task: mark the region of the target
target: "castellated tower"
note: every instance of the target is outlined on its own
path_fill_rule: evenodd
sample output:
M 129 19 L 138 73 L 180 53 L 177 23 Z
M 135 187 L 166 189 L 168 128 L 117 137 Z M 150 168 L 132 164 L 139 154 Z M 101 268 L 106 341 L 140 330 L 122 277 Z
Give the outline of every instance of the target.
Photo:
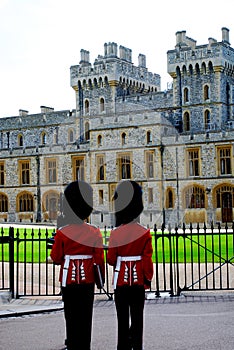
M 160 75 L 149 72 L 146 66 L 146 58 L 144 54 L 139 54 L 138 59 L 138 67 L 132 63 L 132 50 L 123 46 L 118 46 L 115 42 L 104 43 L 104 56 L 99 55 L 92 66 L 89 60 L 89 52 L 81 49 L 81 59 L 78 65 L 70 67 L 71 86 L 76 92 L 76 104 L 77 116 L 80 117 L 80 126 L 81 142 L 85 131 L 84 121 L 81 119 L 90 120 L 89 116 L 107 116 L 117 112 L 117 101 L 123 100 L 128 96 L 133 96 L 145 94 L 152 92 L 160 91 Z
M 168 59 L 168 72 L 173 79 L 173 93 L 174 99 L 173 103 L 177 110 L 175 117 L 175 122 L 185 131 L 189 131 L 196 132 L 200 131 L 221 130 L 228 122 L 232 122 L 234 115 L 233 103 L 234 97 L 234 68 L 233 64 L 234 58 L 234 49 L 230 47 L 229 36 L 229 29 L 222 27 L 222 41 L 219 42 L 215 39 L 209 38 L 207 44 L 197 46 L 196 41 L 186 36 L 186 31 L 178 31 L 176 34 L 176 42 L 175 49 L 168 51 L 167 55 Z

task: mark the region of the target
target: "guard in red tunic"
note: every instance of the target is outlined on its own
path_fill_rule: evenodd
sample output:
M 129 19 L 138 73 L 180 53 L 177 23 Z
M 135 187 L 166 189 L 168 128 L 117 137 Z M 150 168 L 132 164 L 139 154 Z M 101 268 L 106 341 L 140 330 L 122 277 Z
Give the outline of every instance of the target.
M 72 350 L 90 350 L 91 341 L 92 321 L 95 279 L 95 271 L 98 267 L 102 278 L 104 275 L 104 262 L 103 243 L 101 233 L 99 229 L 83 221 L 88 218 L 92 211 L 93 203 L 93 195 L 91 186 L 82 181 L 77 181 L 69 184 L 64 191 L 64 198 L 63 209 L 64 213 L 63 226 L 57 229 L 54 242 L 51 253 L 51 257 L 55 264 L 61 264 L 60 275 L 60 279 L 64 304 L 64 311 L 66 326 L 67 340 L 66 338 L 67 349 Z
M 113 285 L 115 293 L 115 301 L 117 313 L 118 325 L 118 341 L 117 350 L 143 350 L 143 315 L 145 299 L 145 289 L 150 288 L 151 281 L 153 274 L 152 251 L 153 253 L 150 230 L 137 223 L 137 218 L 143 210 L 142 193 L 141 187 L 135 181 L 123 181 L 117 187 L 114 197 L 115 206 L 116 228 L 111 231 L 107 260 L 110 265 L 114 266 Z

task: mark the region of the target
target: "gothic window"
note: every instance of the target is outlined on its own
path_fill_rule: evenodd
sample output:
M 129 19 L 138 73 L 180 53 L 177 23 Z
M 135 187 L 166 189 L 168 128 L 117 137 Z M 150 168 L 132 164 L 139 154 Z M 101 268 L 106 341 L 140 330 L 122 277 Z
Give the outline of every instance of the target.
M 204 208 L 205 206 L 205 192 L 203 188 L 196 186 L 192 186 L 185 190 L 185 207 L 188 208 L 194 209 L 195 208 Z
M 73 181 L 81 180 L 85 180 L 85 160 L 84 156 L 79 156 L 81 157 L 74 157 L 72 158 L 73 174 Z
M 204 117 L 205 130 L 210 130 L 211 126 L 211 125 L 210 111 L 209 110 L 205 110 Z
M 102 144 L 102 135 L 98 135 L 97 142 L 98 146 L 101 146 Z
M 23 161 L 19 161 L 19 179 L 20 185 L 26 185 L 30 184 L 30 162 L 29 160 L 25 160 Z
M 126 144 L 126 133 L 122 133 L 121 136 L 121 142 L 122 146 Z
M 105 108 L 105 105 L 104 98 L 100 98 L 100 112 L 104 112 Z
M 85 114 L 89 114 L 89 100 L 85 100 Z
M 85 140 L 88 141 L 90 140 L 90 135 L 89 122 L 86 122 L 85 125 Z
M 22 147 L 23 145 L 23 137 L 20 133 L 18 136 L 18 146 Z
M 147 131 L 146 135 L 147 143 L 148 144 L 152 143 L 152 135 L 151 131 Z
M 187 150 L 188 166 L 188 176 L 192 176 L 192 177 L 201 175 L 200 174 L 200 164 L 199 149 L 189 149 L 191 150 Z
M 204 62 L 202 64 L 202 70 L 203 74 L 206 74 L 206 66 Z
M 129 154 L 121 154 L 118 160 L 119 166 L 119 179 L 131 179 L 131 158 Z
M 222 206 L 222 195 L 226 193 L 230 193 L 231 199 L 232 199 L 232 203 L 234 203 L 234 186 L 225 185 L 221 185 L 216 191 L 216 202 L 215 204 L 216 208 L 221 208 Z
M 232 173 L 231 160 L 231 146 L 224 146 L 226 147 L 222 147 L 218 148 L 218 166 L 219 174 L 222 175 L 228 175 Z
M 0 212 L 8 212 L 8 199 L 6 195 L 1 193 L 0 196 Z
M 107 85 L 108 87 L 108 77 L 105 77 L 104 82 L 106 87 Z
M 185 112 L 184 115 L 183 121 L 184 127 L 184 131 L 190 131 L 190 116 L 188 112 Z
M 71 128 L 71 130 L 69 130 L 68 135 L 68 142 L 70 143 L 74 142 L 74 132 Z
M 46 162 L 46 175 L 47 183 L 56 183 L 57 181 L 57 163 L 56 159 L 47 159 Z
M 184 89 L 184 103 L 190 102 L 189 101 L 189 91 L 187 87 L 185 88 Z
M 98 155 L 96 159 L 97 167 L 97 181 L 101 181 L 105 180 L 105 168 L 104 157 L 102 155 Z
M 200 75 L 200 68 L 198 62 L 195 66 L 195 71 L 197 75 Z
M 22 193 L 24 194 L 20 194 L 18 198 L 18 206 L 19 212 L 30 212 L 34 211 L 33 198 L 32 194 L 28 193 Z
M 191 64 L 189 66 L 189 74 L 192 75 L 193 73 L 193 68 Z
M 154 176 L 154 153 L 153 151 L 150 151 L 146 152 L 146 172 L 147 178 L 153 178 Z
M 208 85 L 205 85 L 204 88 L 204 99 L 205 101 L 210 99 L 210 90 Z
M 166 196 L 166 208 L 169 209 L 173 208 L 174 206 L 174 195 L 172 189 L 167 189 Z
M 208 65 L 209 73 L 212 73 L 213 71 L 213 65 L 211 61 L 210 61 Z
M 44 145 L 47 143 L 47 136 L 46 132 L 42 132 L 41 135 L 41 144 Z
M 0 186 L 4 186 L 5 182 L 5 164 L 4 162 L 0 162 Z
M 103 87 L 103 81 L 101 77 L 99 79 L 99 87 Z

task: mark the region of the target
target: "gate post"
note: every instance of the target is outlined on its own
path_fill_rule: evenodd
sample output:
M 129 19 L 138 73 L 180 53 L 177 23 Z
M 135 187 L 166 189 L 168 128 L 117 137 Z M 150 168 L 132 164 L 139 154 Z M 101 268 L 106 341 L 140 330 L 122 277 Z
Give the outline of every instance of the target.
M 15 287 L 14 279 L 14 229 L 15 228 L 11 227 L 9 229 L 9 285 L 12 299 L 13 297 L 14 299 L 15 291 L 14 285 Z

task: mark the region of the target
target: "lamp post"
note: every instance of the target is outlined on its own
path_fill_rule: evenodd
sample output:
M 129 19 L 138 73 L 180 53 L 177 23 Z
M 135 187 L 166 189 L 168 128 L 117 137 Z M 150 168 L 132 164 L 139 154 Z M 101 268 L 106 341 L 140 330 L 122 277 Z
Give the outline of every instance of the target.
M 37 200 L 37 213 L 36 222 L 41 222 L 41 197 L 40 180 L 40 159 L 39 155 L 36 156 L 37 172 L 37 196 L 36 194 Z
M 162 225 L 164 229 L 165 227 L 165 215 L 164 198 L 164 161 L 163 157 L 165 148 L 164 144 L 161 142 L 160 146 L 161 162 L 161 180 L 162 196 L 162 216 L 163 220 Z

